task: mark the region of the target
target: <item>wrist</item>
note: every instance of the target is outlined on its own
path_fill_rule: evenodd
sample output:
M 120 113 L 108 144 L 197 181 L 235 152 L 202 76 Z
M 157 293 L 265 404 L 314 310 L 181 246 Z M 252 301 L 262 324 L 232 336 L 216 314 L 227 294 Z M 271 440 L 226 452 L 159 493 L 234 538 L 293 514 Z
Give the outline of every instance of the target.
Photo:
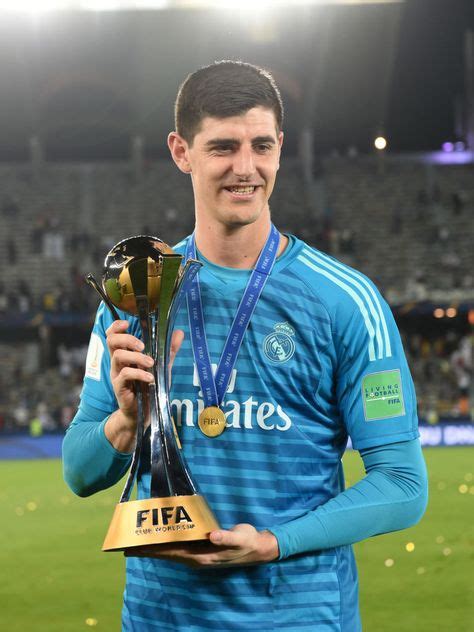
M 278 559 L 279 555 L 279 550 L 278 541 L 274 534 L 267 530 L 260 532 L 261 537 L 261 543 L 260 552 L 263 562 L 270 562 Z
M 133 451 L 136 439 L 136 421 L 134 418 L 127 415 L 120 409 L 117 409 L 107 420 L 104 427 L 104 432 L 107 439 L 114 448 L 120 452 L 129 453 Z

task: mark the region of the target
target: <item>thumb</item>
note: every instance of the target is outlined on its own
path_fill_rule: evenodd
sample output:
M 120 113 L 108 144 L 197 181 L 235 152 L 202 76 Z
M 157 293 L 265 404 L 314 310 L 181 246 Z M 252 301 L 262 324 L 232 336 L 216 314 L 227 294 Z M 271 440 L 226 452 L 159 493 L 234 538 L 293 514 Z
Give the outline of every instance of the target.
M 210 540 L 213 544 L 230 547 L 243 547 L 247 545 L 252 537 L 254 537 L 257 532 L 253 526 L 248 524 L 240 524 L 233 527 L 229 530 L 215 530 L 210 533 Z

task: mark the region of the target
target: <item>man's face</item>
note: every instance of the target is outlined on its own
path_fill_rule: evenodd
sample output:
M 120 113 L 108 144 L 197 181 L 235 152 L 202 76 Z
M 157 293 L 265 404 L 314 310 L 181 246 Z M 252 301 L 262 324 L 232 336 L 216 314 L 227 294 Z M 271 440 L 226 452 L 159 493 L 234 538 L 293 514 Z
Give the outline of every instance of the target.
M 255 222 L 268 207 L 268 201 L 273 190 L 278 168 L 283 134 L 277 131 L 275 115 L 271 110 L 256 106 L 242 115 L 224 118 L 207 117 L 203 119 L 199 132 L 195 135 L 192 147 L 186 146 L 186 156 L 192 177 L 197 217 L 213 221 L 217 221 L 228 226 L 246 225 Z

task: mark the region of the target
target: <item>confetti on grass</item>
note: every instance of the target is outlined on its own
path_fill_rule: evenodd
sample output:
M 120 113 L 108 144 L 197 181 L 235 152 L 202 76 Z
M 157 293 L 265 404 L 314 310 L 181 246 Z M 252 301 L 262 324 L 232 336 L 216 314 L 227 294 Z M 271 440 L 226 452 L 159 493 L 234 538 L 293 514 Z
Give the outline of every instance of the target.
M 86 625 L 92 627 L 96 626 L 98 624 L 98 620 L 94 618 L 87 618 L 85 621 Z

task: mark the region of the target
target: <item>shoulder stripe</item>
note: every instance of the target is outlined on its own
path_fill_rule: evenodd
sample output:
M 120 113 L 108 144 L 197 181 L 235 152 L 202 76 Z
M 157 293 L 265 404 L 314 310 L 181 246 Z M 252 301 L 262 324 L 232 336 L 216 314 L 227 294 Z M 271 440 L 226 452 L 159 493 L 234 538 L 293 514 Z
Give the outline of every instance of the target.
M 386 357 L 392 357 L 391 344 L 386 321 L 381 304 L 377 295 L 372 286 L 364 276 L 355 270 L 352 269 L 333 259 L 324 253 L 318 253 L 319 256 L 327 262 L 329 266 L 343 270 L 349 275 L 360 281 L 369 291 L 372 296 L 378 312 L 383 331 L 386 351 Z
M 173 249 L 177 249 L 182 247 L 183 246 L 187 243 L 187 238 L 185 238 L 178 243 L 173 246 Z
M 363 317 L 369 336 L 368 352 L 370 361 L 375 361 L 376 357 L 375 353 L 374 342 L 375 332 L 366 307 L 357 293 L 348 285 L 323 268 L 319 267 L 305 257 L 301 255 L 297 258 L 311 269 L 326 277 L 340 287 L 350 295 L 357 305 Z
M 347 267 L 335 262 L 330 258 L 319 253 L 312 252 L 307 249 L 303 251 L 305 254 L 320 265 L 331 271 L 353 285 L 363 297 L 375 323 L 376 335 L 378 350 L 378 359 L 384 358 L 384 345 L 382 340 L 381 327 L 381 323 L 385 333 L 387 329 L 385 319 L 380 304 L 377 299 L 378 305 L 381 310 L 377 309 L 367 291 L 361 284 L 363 280 L 366 286 L 371 292 L 374 298 L 377 298 L 375 293 L 368 282 L 360 275 L 355 274 Z M 391 356 L 390 342 L 388 339 L 389 347 L 387 350 L 387 357 Z M 387 345 L 388 330 L 384 340 Z

